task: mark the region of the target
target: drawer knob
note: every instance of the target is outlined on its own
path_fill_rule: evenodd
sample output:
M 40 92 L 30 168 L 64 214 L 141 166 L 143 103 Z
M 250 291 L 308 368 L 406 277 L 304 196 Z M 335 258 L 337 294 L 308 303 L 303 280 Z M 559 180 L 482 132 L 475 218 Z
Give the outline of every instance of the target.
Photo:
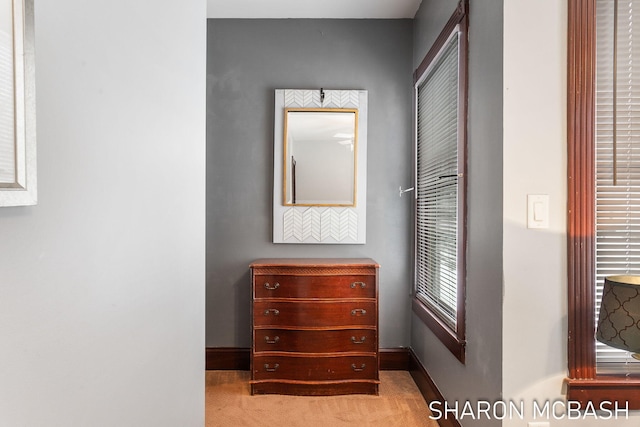
M 365 366 L 366 366 L 363 362 L 359 368 L 354 364 L 351 365 L 352 370 L 355 372 L 361 372 L 365 370 Z
M 350 284 L 352 289 L 357 287 L 358 286 L 363 289 L 366 287 L 366 283 L 364 282 L 354 282 Z
M 361 316 L 366 314 L 366 310 L 364 309 L 354 309 L 351 311 L 351 315 L 354 316 L 361 315 Z
M 363 336 L 358 340 L 355 336 L 352 336 L 351 339 L 352 343 L 355 344 L 363 344 L 365 342 L 366 338 L 367 337 Z
M 265 336 L 265 342 L 268 344 L 274 344 L 278 342 L 279 340 L 279 336 L 276 336 L 272 339 L 271 340 L 269 336 Z
M 268 290 L 274 290 L 279 288 L 280 286 L 281 285 L 277 282 L 272 286 L 267 282 L 264 283 L 264 288 Z
M 279 368 L 279 364 L 275 363 L 272 369 L 270 366 L 270 364 L 264 364 L 264 369 L 268 372 L 274 372 Z M 352 366 L 354 366 L 353 364 Z
M 264 315 L 266 316 L 270 314 L 273 314 L 275 316 L 279 315 L 279 310 L 275 309 L 268 309 L 264 311 Z

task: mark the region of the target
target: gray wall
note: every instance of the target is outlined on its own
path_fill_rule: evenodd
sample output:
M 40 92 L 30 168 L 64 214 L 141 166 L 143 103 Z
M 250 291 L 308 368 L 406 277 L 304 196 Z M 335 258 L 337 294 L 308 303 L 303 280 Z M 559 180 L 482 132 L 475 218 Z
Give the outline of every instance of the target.
M 398 186 L 410 186 L 412 175 L 412 20 L 222 20 L 208 20 L 207 67 L 207 304 L 206 345 L 210 347 L 250 347 L 249 304 L 250 300 L 248 264 L 254 259 L 264 257 L 371 257 L 380 263 L 380 346 L 385 347 L 408 346 L 410 325 L 409 295 L 412 279 L 411 197 L 398 197 Z M 363 245 L 295 245 L 271 243 L 272 209 L 274 90 L 280 88 L 366 89 L 369 98 L 367 221 L 367 243 Z
M 500 398 L 502 385 L 502 187 L 502 0 L 484 0 L 480 2 L 471 2 L 469 36 L 469 105 L 468 128 L 468 211 L 466 329 L 467 346 L 465 366 L 456 360 L 416 315 L 412 317 L 411 345 L 449 402 L 458 401 L 495 400 Z M 423 0 L 415 21 L 414 67 L 418 65 L 455 9 L 458 0 Z M 466 426 L 500 426 L 499 420 L 472 420 L 467 418 L 462 423 Z

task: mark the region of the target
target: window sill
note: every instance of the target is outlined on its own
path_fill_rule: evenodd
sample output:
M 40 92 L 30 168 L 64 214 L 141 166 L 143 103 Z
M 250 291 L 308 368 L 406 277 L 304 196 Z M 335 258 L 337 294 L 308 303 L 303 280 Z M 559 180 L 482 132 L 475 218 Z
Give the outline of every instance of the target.
M 583 409 L 590 401 L 595 408 L 598 408 L 602 402 L 608 402 L 617 403 L 619 408 L 623 409 L 634 410 L 640 409 L 640 376 L 601 375 L 593 379 L 566 379 L 565 382 L 567 389 L 567 400 L 580 402 Z
M 438 338 L 447 348 L 461 363 L 465 364 L 465 349 L 466 341 L 459 339 L 451 329 L 439 320 L 421 301 L 414 297 L 412 300 L 412 305 L 413 311 Z

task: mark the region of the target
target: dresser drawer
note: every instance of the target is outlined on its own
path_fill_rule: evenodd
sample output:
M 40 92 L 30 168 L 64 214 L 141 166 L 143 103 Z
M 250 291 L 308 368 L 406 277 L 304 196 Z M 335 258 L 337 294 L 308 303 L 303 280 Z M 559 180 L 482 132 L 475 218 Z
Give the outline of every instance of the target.
M 285 380 L 318 381 L 365 379 L 377 380 L 378 369 L 376 356 L 355 356 L 321 357 L 270 356 L 262 356 L 254 355 L 253 360 L 253 380 L 263 380 L 276 379 Z
M 260 300 L 255 302 L 253 308 L 254 326 L 283 326 L 316 327 L 354 326 L 377 326 L 376 307 L 375 301 L 366 300 L 360 301 L 279 301 Z
M 318 353 L 353 352 L 377 352 L 376 331 L 371 329 L 319 330 L 254 329 L 254 352 L 275 351 Z
M 376 298 L 376 283 L 374 275 L 332 276 L 323 276 L 319 275 L 311 276 L 267 275 L 256 275 L 254 279 L 255 286 L 253 298 Z

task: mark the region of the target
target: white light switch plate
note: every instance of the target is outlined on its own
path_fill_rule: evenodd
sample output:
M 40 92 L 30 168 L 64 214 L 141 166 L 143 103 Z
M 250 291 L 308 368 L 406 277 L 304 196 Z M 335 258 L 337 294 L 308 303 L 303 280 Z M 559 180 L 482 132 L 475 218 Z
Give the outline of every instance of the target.
M 527 228 L 540 229 L 549 228 L 549 195 L 530 195 L 527 195 L 528 212 L 527 217 Z
M 527 426 L 530 427 L 550 427 L 550 423 L 548 422 L 528 422 Z

